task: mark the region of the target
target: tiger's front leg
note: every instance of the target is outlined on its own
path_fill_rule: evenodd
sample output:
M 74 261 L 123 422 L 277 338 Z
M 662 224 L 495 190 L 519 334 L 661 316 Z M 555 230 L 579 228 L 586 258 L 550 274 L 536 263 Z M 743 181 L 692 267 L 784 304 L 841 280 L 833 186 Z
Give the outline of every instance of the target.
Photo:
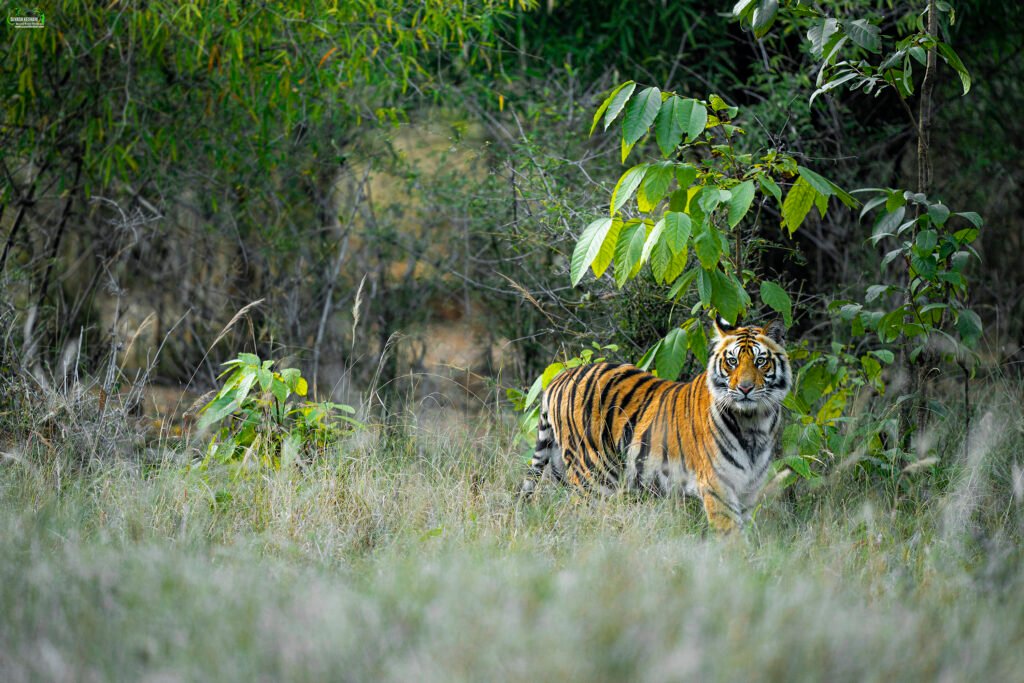
M 723 488 L 712 485 L 707 485 L 701 488 L 700 494 L 704 505 L 705 512 L 711 528 L 715 531 L 721 533 L 729 533 L 733 531 L 742 529 L 744 522 L 740 504 L 737 497 Z

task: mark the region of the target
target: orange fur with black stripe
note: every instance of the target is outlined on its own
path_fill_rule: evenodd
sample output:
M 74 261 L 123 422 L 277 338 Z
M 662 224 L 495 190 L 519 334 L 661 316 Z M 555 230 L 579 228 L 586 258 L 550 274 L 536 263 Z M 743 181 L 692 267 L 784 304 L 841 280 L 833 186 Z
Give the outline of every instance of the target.
M 647 490 L 660 494 L 686 494 L 701 497 L 711 527 L 724 532 L 743 526 L 766 476 L 781 423 L 781 404 L 792 383 L 791 367 L 783 345 L 784 328 L 778 321 L 763 327 L 732 327 L 719 318 L 715 323 L 717 334 L 706 370 L 688 383 L 666 381 L 631 365 L 602 363 L 567 369 L 554 378 L 542 396 L 537 447 L 521 491 L 529 494 L 547 466 L 556 479 L 589 491 L 611 492 L 622 488 Z

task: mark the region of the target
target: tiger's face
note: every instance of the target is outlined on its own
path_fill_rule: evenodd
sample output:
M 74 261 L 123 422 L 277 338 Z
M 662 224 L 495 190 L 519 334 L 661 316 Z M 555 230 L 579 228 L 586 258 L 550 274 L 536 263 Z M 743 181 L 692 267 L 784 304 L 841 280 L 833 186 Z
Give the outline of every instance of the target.
M 716 403 L 745 413 L 764 412 L 777 409 L 792 385 L 791 368 L 783 344 L 785 329 L 779 320 L 762 327 L 733 327 L 719 317 L 715 322 L 717 336 L 707 371 L 708 387 Z

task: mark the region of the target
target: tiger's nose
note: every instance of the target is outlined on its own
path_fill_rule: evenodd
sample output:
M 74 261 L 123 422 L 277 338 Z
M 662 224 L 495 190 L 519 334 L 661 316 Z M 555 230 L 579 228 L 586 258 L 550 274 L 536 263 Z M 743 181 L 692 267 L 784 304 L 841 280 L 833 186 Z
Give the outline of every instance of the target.
M 754 384 L 751 382 L 742 382 L 737 385 L 737 387 L 743 394 L 745 396 L 749 395 L 754 388 Z

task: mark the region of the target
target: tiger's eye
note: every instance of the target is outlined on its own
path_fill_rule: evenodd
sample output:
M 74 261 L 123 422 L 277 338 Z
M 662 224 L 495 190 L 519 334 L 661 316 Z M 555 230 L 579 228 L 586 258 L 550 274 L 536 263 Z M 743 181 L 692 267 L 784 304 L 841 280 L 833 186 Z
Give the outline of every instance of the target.
M 735 358 L 729 357 L 726 358 L 726 363 L 730 368 L 734 368 L 737 366 L 738 362 Z
M 755 360 L 755 365 L 758 367 L 762 367 L 767 364 L 767 358 L 763 356 L 759 357 Z

